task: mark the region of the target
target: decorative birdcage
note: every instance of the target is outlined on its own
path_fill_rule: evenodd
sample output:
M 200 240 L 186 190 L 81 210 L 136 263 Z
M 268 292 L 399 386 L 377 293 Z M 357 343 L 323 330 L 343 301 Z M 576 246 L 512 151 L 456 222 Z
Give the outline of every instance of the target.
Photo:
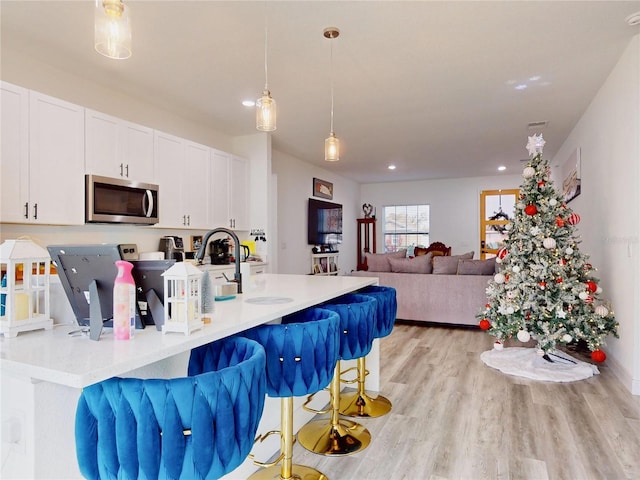
M 50 314 L 50 257 L 47 250 L 34 243 L 29 239 L 19 239 L 15 240 L 6 240 L 0 247 L 0 269 L 2 277 L 0 291 L 0 332 L 7 338 L 16 337 L 19 332 L 41 329 L 50 329 L 54 326 Z
M 203 324 L 201 311 L 202 273 L 197 267 L 187 262 L 178 262 L 168 269 L 162 274 L 164 279 L 164 323 L 162 329 L 163 334 L 170 332 L 179 332 L 188 335 L 192 332 L 201 328 Z

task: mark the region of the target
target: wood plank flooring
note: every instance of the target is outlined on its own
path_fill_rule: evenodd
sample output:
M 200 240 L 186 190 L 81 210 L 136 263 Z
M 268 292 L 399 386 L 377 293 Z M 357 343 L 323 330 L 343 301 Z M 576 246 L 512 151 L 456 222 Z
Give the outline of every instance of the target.
M 294 450 L 294 463 L 312 466 L 320 470 L 331 480 L 370 480 L 381 479 L 414 480 L 539 479 L 543 480 L 640 479 L 640 397 L 631 395 L 604 364 L 599 366 L 600 374 L 588 379 L 571 383 L 538 382 L 504 374 L 485 365 L 480 359 L 480 353 L 493 347 L 493 337 L 474 329 L 398 324 L 390 336 L 381 340 L 381 392 L 394 403 L 392 412 L 386 416 L 360 420 L 372 433 L 372 441 L 368 448 L 354 455 L 338 457 L 326 457 L 309 452 L 296 443 Z

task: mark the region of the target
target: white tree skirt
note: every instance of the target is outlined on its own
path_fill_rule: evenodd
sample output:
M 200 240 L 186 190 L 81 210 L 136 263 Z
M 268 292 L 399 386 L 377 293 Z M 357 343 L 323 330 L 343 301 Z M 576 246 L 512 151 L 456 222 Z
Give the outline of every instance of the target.
M 500 350 L 494 349 L 481 353 L 481 359 L 485 364 L 502 372 L 511 375 L 519 376 L 535 380 L 557 382 L 570 382 L 585 379 L 599 373 L 598 368 L 594 365 L 580 361 L 563 352 L 555 350 L 548 355 L 554 362 L 547 361 L 538 354 L 536 348 L 510 347 Z

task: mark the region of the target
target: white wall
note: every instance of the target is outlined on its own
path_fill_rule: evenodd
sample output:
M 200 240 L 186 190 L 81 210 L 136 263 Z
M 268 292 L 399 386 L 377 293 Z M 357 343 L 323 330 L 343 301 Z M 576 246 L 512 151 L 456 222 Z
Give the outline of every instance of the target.
M 619 331 L 620 339 L 610 338 L 606 349 L 608 363 L 627 387 L 636 395 L 640 395 L 640 194 L 640 35 L 636 35 L 632 40 L 608 78 L 553 160 L 553 165 L 561 165 L 577 147 L 581 149 L 582 192 L 569 206 L 582 217 L 578 229 L 582 239 L 581 251 L 590 255 L 592 264 L 597 268 L 603 292 L 602 298 L 611 300 L 620 326 Z
M 362 216 L 360 198 L 360 188 L 358 184 L 335 174 L 330 171 L 301 161 L 289 155 L 273 150 L 273 171 L 277 175 L 278 191 L 277 197 L 278 209 L 277 255 L 278 259 L 278 273 L 305 274 L 310 272 L 310 258 L 312 245 L 307 245 L 307 212 L 308 198 L 312 197 L 314 177 L 333 183 L 334 191 L 333 202 L 343 204 L 343 242 L 340 248 L 339 267 L 342 273 L 348 273 L 356 268 L 356 219 Z
M 479 259 L 480 245 L 480 191 L 485 190 L 519 188 L 522 180 L 519 172 L 512 174 L 470 178 L 367 184 L 361 186 L 361 203 L 370 203 L 375 207 L 380 219 L 376 222 L 377 249 L 378 253 L 383 251 L 381 214 L 383 206 L 393 205 L 430 204 L 430 241 L 440 241 L 451 247 L 453 255 L 474 251 L 474 257 Z M 523 149 L 527 139 L 523 138 Z

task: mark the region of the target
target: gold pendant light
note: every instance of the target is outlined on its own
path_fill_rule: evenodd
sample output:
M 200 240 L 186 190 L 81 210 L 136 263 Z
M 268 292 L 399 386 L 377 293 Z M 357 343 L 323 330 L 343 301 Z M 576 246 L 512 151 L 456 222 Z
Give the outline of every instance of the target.
M 339 161 L 339 140 L 336 136 L 334 130 L 334 102 L 333 79 L 333 41 L 331 44 L 331 69 L 330 73 L 331 77 L 331 120 L 330 135 L 325 141 L 325 161 L 336 162 L 334 161 Z M 339 29 L 334 27 L 329 27 L 324 29 L 323 33 L 324 37 L 332 40 L 340 35 Z
M 97 52 L 107 57 L 114 59 L 125 59 L 130 57 L 132 53 L 131 48 L 131 32 L 130 13 L 129 8 L 125 6 L 122 0 L 96 0 L 95 7 L 95 48 Z
M 256 127 L 258 131 L 263 131 L 268 132 L 275 131 L 277 127 L 277 109 L 276 102 L 271 96 L 268 86 L 267 50 L 268 44 L 268 32 L 266 18 L 265 14 L 265 33 L 264 56 L 265 86 L 261 97 L 256 102 Z

